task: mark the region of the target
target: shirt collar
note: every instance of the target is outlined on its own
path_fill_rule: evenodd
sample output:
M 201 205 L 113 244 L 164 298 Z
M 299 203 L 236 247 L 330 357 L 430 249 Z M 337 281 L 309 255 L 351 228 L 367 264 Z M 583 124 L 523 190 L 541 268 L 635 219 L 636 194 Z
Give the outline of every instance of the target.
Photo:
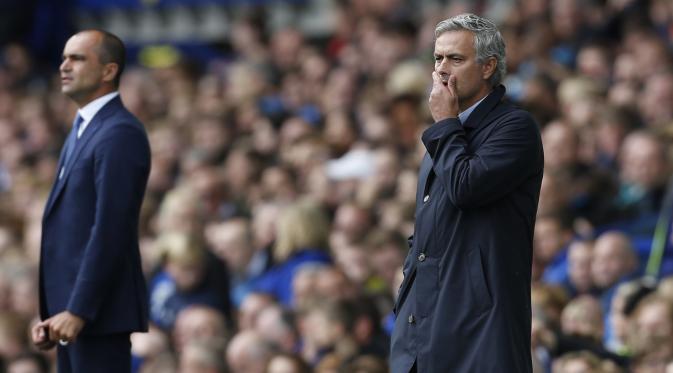
M 83 121 L 87 123 L 92 119 L 103 106 L 113 99 L 119 95 L 118 91 L 112 92 L 97 98 L 78 110 L 78 114 L 82 117 Z
M 487 95 L 481 98 L 481 99 L 465 110 L 458 115 L 459 119 L 461 123 L 462 124 L 466 123 L 466 122 L 470 115 L 474 110 L 488 95 L 487 93 Z

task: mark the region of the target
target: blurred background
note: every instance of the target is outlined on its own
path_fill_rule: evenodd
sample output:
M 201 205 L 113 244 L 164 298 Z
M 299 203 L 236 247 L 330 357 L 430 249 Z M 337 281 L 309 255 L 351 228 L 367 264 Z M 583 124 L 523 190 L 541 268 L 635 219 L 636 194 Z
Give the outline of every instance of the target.
M 60 91 L 57 71 L 63 46 L 70 35 L 84 28 L 103 28 L 120 36 L 129 48 L 128 64 L 120 89 L 124 104 L 146 125 L 152 148 L 152 168 L 142 212 L 141 247 L 148 286 L 152 325 L 150 333 L 133 335 L 134 372 L 197 373 L 388 372 L 386 360 L 393 319 L 392 310 L 413 225 L 417 170 L 424 151 L 419 135 L 432 123 L 427 106 L 432 66 L 433 31 L 438 21 L 463 12 L 474 12 L 496 21 L 507 44 L 507 98 L 533 113 L 541 129 L 545 151 L 545 169 L 534 241 L 532 342 L 535 372 L 673 372 L 673 187 L 671 183 L 673 124 L 673 3 L 669 0 L 507 0 L 503 1 L 373 0 L 25 0 L 0 2 L 0 369 L 13 373 L 53 372 L 54 353 L 38 353 L 30 346 L 28 330 L 37 317 L 37 284 L 41 215 L 53 179 L 58 155 L 77 108 Z

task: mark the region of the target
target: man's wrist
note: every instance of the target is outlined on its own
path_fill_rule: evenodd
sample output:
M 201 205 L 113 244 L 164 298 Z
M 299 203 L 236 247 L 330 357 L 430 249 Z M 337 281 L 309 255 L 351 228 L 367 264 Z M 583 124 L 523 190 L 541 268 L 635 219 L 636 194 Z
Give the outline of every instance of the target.
M 86 319 L 83 317 L 74 313 L 70 310 L 66 310 L 65 312 L 71 317 L 77 319 L 81 324 L 85 324 L 86 323 Z
M 443 117 L 439 119 L 434 122 L 436 124 L 441 123 L 452 120 L 459 120 L 459 118 L 456 114 L 455 116 L 449 116 Z

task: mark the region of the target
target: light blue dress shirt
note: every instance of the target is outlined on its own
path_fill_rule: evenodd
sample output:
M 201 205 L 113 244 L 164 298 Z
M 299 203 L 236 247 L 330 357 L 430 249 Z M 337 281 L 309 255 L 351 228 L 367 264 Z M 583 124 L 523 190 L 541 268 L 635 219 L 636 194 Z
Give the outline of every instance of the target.
M 466 122 L 469 117 L 469 116 L 474 110 L 488 95 L 486 95 L 481 99 L 471 106 L 459 114 L 458 117 L 462 125 Z

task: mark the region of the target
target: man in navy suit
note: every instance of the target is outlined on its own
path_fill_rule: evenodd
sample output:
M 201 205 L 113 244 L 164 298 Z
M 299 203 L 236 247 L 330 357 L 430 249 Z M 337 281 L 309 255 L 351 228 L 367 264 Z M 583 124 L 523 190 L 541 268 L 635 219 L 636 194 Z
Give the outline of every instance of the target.
M 147 136 L 142 124 L 124 108 L 117 91 L 124 66 L 125 48 L 121 40 L 112 34 L 99 30 L 87 30 L 74 35 L 66 43 L 60 68 L 62 91 L 76 103 L 79 109 L 71 131 L 65 143 L 59 160 L 56 178 L 44 212 L 42 231 L 39 290 L 41 322 L 32 329 L 32 337 L 36 347 L 48 349 L 58 345 L 58 372 L 130 372 L 130 333 L 147 330 L 148 314 L 146 285 L 141 269 L 138 241 L 139 214 L 150 168 L 150 150 Z
M 503 100 L 505 89 L 500 83 L 506 73 L 505 46 L 499 31 L 491 21 L 471 14 L 464 14 L 439 22 L 435 31 L 433 86 L 429 99 L 429 108 L 435 123 L 423 133 L 422 140 L 427 152 L 421 165 L 416 199 L 415 226 L 410 250 L 404 266 L 404 277 L 395 307 L 397 317 L 392 338 L 390 365 L 393 373 L 421 372 L 425 373 L 476 372 L 523 373 L 532 371 L 530 343 L 531 323 L 530 293 L 533 231 L 543 170 L 543 156 L 539 130 L 530 115 Z

